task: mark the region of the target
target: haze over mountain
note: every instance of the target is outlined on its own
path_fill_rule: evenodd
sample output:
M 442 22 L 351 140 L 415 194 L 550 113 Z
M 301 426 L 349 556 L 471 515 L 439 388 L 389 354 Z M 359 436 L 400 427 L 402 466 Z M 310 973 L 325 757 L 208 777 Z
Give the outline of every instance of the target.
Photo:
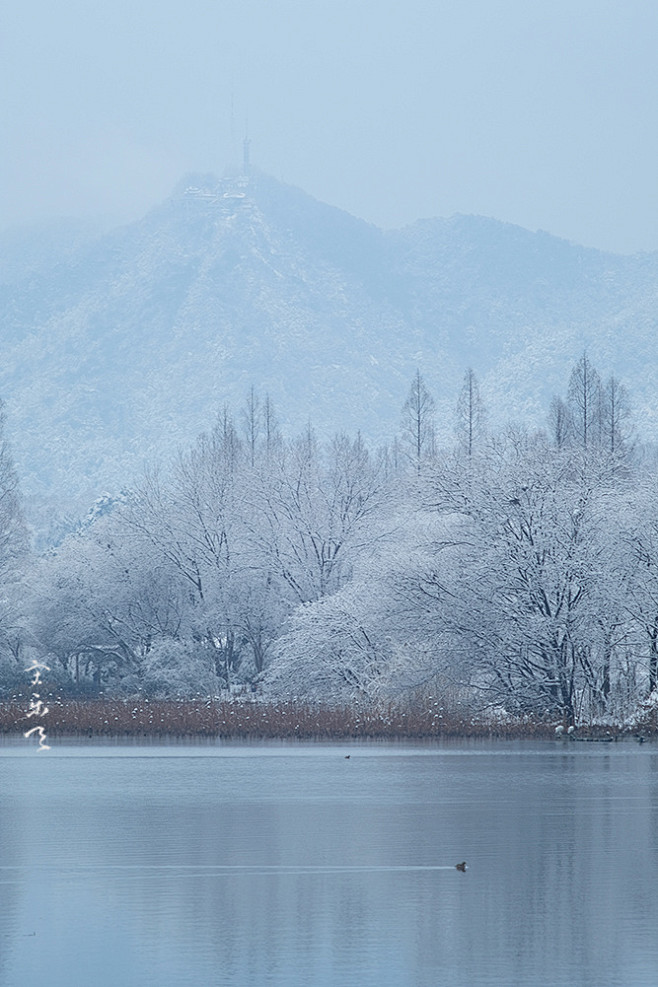
M 248 177 L 188 176 L 165 202 L 139 221 L 100 236 L 77 225 L 64 223 L 4 234 L 0 240 L 1 393 L 7 403 L 8 429 L 24 488 L 30 493 L 85 494 L 127 485 L 144 460 L 192 440 L 228 402 L 237 413 L 251 385 L 272 398 L 286 431 L 303 427 L 309 419 L 321 434 L 360 429 L 371 441 L 386 441 L 394 435 L 412 375 L 418 366 L 437 399 L 439 436 L 451 438 L 455 401 L 467 365 L 477 370 L 491 417 L 541 424 L 552 393 L 564 390 L 570 366 L 584 349 L 604 376 L 613 371 L 628 385 L 641 434 L 653 437 L 656 425 L 654 343 L 657 318 L 658 254 L 618 256 L 580 247 L 546 234 L 475 216 L 422 220 L 402 230 L 385 232 L 262 174 Z

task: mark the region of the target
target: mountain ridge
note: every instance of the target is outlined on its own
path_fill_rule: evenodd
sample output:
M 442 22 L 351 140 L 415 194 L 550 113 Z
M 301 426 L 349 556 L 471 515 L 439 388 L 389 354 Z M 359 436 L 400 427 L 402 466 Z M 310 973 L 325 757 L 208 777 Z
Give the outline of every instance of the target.
M 552 393 L 564 389 L 569 367 L 586 347 L 594 364 L 625 379 L 649 437 L 655 428 L 653 351 L 658 287 L 658 254 L 614 255 L 484 217 L 464 216 L 420 220 L 400 230 L 384 231 L 258 172 L 250 177 L 185 176 L 168 199 L 137 221 L 98 236 L 74 226 L 51 231 L 51 242 L 0 236 L 0 323 L 3 327 L 0 391 L 7 403 L 8 425 L 20 473 L 28 493 L 72 495 L 127 485 L 149 455 L 169 454 L 207 427 L 226 402 L 237 411 L 251 385 L 271 395 L 286 430 L 297 430 L 311 419 L 320 433 L 359 429 L 375 443 L 392 438 L 413 372 L 419 367 L 437 398 L 440 435 L 446 441 L 452 434 L 452 411 L 466 366 L 476 369 L 494 420 L 512 416 L 539 425 Z

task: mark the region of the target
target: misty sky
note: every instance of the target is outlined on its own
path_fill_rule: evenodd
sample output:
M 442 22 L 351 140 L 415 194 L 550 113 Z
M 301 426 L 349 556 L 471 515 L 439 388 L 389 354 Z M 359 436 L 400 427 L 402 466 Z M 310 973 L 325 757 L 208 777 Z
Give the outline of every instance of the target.
M 0 153 L 0 228 L 68 214 L 115 223 L 136 218 L 164 197 L 188 171 L 222 171 L 239 158 L 246 126 L 252 141 L 252 160 L 257 167 L 380 226 L 400 226 L 425 216 L 477 213 L 547 231 L 587 245 L 623 252 L 658 249 L 658 8 L 654 0 L 431 0 L 138 0 L 5 0 L 0 17 L 1 148 Z

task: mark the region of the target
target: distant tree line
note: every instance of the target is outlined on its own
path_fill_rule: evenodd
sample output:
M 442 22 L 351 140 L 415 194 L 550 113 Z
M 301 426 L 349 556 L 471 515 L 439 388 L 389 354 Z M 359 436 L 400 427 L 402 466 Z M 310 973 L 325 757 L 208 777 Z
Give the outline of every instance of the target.
M 455 410 L 453 445 L 442 449 L 437 442 L 434 400 L 418 370 L 402 408 L 399 433 L 388 446 L 370 450 L 359 434 L 320 442 L 310 425 L 293 439 L 284 439 L 271 401 L 251 389 L 236 417 L 225 407 L 210 430 L 170 463 L 149 468 L 138 486 L 114 499 L 100 500 L 84 524 L 40 556 L 29 551 L 15 471 L 5 441 L 0 441 L 0 687 L 5 695 L 25 690 L 27 665 L 32 655 L 49 665 L 52 685 L 72 693 L 166 696 L 215 695 L 238 689 L 331 701 L 412 698 L 427 689 L 457 697 L 474 708 L 552 716 L 570 722 L 586 717 L 632 717 L 646 703 L 658 701 L 658 506 L 654 457 L 634 443 L 627 391 L 614 377 L 603 383 L 585 353 L 573 368 L 565 394 L 552 399 L 544 429 L 490 428 L 476 374 L 467 369 Z

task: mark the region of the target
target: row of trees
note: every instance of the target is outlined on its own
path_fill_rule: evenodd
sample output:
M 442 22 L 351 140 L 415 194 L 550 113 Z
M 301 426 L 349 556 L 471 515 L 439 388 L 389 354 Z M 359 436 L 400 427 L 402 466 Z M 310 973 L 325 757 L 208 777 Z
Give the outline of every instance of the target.
M 2 520 L 3 599 L 0 684 L 17 689 L 30 653 L 44 659 L 65 688 L 163 695 L 212 694 L 235 687 L 328 700 L 409 696 L 430 685 L 478 706 L 562 717 L 629 715 L 658 687 L 658 518 L 653 462 L 633 446 L 626 394 L 615 378 L 603 385 L 585 354 L 573 369 L 565 397 L 553 399 L 545 431 L 489 430 L 475 373 L 467 371 L 456 411 L 456 444 L 449 450 L 437 448 L 433 399 L 418 372 L 402 410 L 400 433 L 391 446 L 372 452 L 361 439 L 340 435 L 320 444 L 310 427 L 296 439 L 284 440 L 270 402 L 251 391 L 237 421 L 225 409 L 210 431 L 166 468 L 153 468 L 138 487 L 116 499 L 101 501 L 82 527 L 40 558 L 29 556 L 18 504 L 15 474 L 5 446 L 0 461 L 0 507 L 8 505 Z

